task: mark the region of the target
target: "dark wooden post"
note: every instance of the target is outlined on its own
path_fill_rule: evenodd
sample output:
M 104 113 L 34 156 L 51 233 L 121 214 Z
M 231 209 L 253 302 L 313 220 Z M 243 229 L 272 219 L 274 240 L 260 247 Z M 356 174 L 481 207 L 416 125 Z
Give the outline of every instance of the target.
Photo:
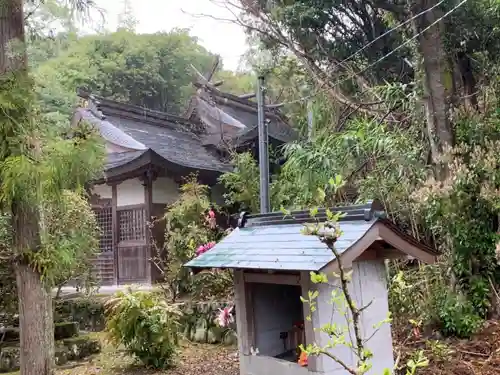
M 148 168 L 144 175 L 144 184 L 145 204 L 145 208 L 146 230 L 146 250 L 145 254 L 146 258 L 146 275 L 148 283 L 152 284 L 153 281 L 152 276 L 152 264 L 150 260 L 153 256 L 153 247 L 151 235 L 150 223 L 152 219 L 153 211 L 153 202 L 152 198 L 153 182 L 156 176 L 152 168 Z
M 113 234 L 112 238 L 113 256 L 114 280 L 114 284 L 118 286 L 119 274 L 118 256 L 119 228 L 117 206 L 117 184 L 115 183 L 111 186 L 112 190 L 112 230 Z

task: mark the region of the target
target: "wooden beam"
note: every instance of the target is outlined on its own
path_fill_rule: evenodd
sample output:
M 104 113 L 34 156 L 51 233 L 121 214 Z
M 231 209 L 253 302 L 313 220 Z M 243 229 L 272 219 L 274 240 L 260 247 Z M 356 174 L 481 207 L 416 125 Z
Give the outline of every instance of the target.
M 262 283 L 269 284 L 292 285 L 300 285 L 300 276 L 298 275 L 269 274 L 259 273 L 251 273 L 245 272 L 243 275 L 245 283 Z
M 389 228 L 384 225 L 380 223 L 375 225 L 378 227 L 379 235 L 384 241 L 389 244 L 395 249 L 399 250 L 403 254 L 409 255 L 426 263 L 427 264 L 431 264 L 436 262 L 438 256 L 425 251 L 412 243 L 407 241 L 399 235 Z

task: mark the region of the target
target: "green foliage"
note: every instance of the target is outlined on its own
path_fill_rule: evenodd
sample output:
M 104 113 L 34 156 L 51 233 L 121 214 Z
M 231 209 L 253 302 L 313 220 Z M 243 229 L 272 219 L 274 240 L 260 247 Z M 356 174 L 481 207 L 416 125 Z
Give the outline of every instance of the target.
M 0 299 L 0 310 L 4 315 L 0 317 L 0 324 L 9 322 L 17 312 L 18 308 L 18 304 L 15 275 L 12 266 L 9 262 L 10 257 L 9 254 L 12 241 L 12 233 L 10 215 L 0 211 L 0 295 L 2 296 Z
M 119 292 L 106 303 L 107 325 L 107 331 L 110 337 L 115 344 L 124 346 L 128 352 L 138 358 L 144 365 L 154 368 L 167 368 L 172 366 L 177 349 L 180 312 L 175 306 L 169 305 L 155 293 L 129 290 L 125 292 Z
M 444 248 L 461 291 L 466 294 L 476 313 L 483 318 L 487 316 L 490 309 L 491 293 L 490 287 L 497 281 L 498 262 L 495 247 L 499 240 L 497 232 L 500 209 L 498 194 L 500 187 L 500 159 L 495 151 L 499 145 L 500 134 L 497 129 L 500 123 L 500 119 L 496 112 L 477 115 L 462 115 L 457 123 L 458 135 L 464 140 L 461 144 L 450 151 L 445 157 L 452 161 L 448 166 L 451 178 L 441 183 L 430 179 L 414 195 L 418 211 L 432 229 L 433 233 L 441 238 L 440 242 Z M 466 137 L 466 134 L 473 134 L 470 128 L 475 129 L 482 137 Z
M 0 206 L 10 218 L 12 213 L 4 208 L 16 205 L 22 209 L 26 207 L 36 207 L 40 218 L 38 223 L 41 242 L 41 249 L 23 249 L 12 246 L 6 246 L 4 256 L 11 260 L 27 258 L 31 264 L 42 276 L 48 285 L 54 285 L 61 276 L 81 265 L 82 259 L 87 257 L 95 248 L 94 237 L 97 233 L 93 217 L 82 194 L 84 185 L 98 176 L 102 167 L 104 152 L 101 138 L 96 134 L 93 128 L 84 126 L 70 140 L 52 132 L 52 123 L 42 118 L 35 104 L 33 92 L 33 82 L 29 76 L 21 74 L 1 78 L 0 87 L 0 109 L 5 115 L 0 120 Z M 70 224 L 63 220 L 71 220 Z
M 168 209 L 164 217 L 165 223 L 165 243 L 163 248 L 159 249 L 155 261 L 158 268 L 163 274 L 164 280 L 168 287 L 169 298 L 174 302 L 180 294 L 191 293 L 196 297 L 204 299 L 217 295 L 226 296 L 232 289 L 232 278 L 229 271 L 216 270 L 193 277 L 183 265 L 195 256 L 197 248 L 212 241 L 217 241 L 222 237 L 223 233 L 216 223 L 216 219 L 210 219 L 207 214 L 211 208 L 217 209 L 210 201 L 208 187 L 197 182 L 196 176 L 190 176 L 181 187 L 181 193 L 179 197 Z
M 235 72 L 222 70 L 215 73 L 215 74 L 212 80 L 215 82 L 220 81 L 224 81 L 220 89 L 225 92 L 228 92 L 235 95 L 242 95 L 256 92 L 256 87 L 257 78 L 254 74 L 250 73 L 242 72 Z
M 194 65 L 201 72 L 209 71 L 216 58 L 198 44 L 197 40 L 189 35 L 186 30 L 175 30 L 167 33 L 145 34 L 137 34 L 129 30 L 121 29 L 115 33 L 88 36 L 76 39 L 65 52 L 41 65 L 35 73 L 47 83 L 42 91 L 43 97 L 50 102 L 58 101 L 65 102 L 64 92 L 74 93 L 77 87 L 84 87 L 99 95 L 152 109 L 174 113 L 181 113 L 194 89 L 191 85 L 193 74 L 190 64 Z
M 92 274 L 93 267 L 92 260 L 99 252 L 99 242 L 100 230 L 94 214 L 85 195 L 70 191 L 64 191 L 57 202 L 49 202 L 42 207 L 45 219 L 42 231 L 42 237 L 43 251 L 33 256 L 34 262 L 44 263 L 49 259 L 59 259 L 52 266 L 52 274 L 56 275 L 53 284 L 58 285 L 63 285 L 71 280 L 76 281 L 80 287 L 90 288 L 94 281 Z
M 310 181 L 305 176 L 316 173 L 306 169 L 299 170 L 298 164 L 292 166 L 287 162 L 283 169 L 279 170 L 271 177 L 270 190 L 271 209 L 277 210 L 283 207 L 294 209 L 302 208 L 317 204 L 324 201 L 326 195 L 331 197 L 333 189 L 329 182 L 331 178 L 325 178 L 322 184 L 310 185 L 318 180 Z M 248 210 L 251 212 L 259 212 L 259 194 L 260 188 L 259 181 L 259 168 L 257 163 L 250 152 L 234 154 L 232 160 L 234 167 L 233 171 L 227 172 L 218 179 L 226 188 L 225 198 L 228 205 L 238 204 L 240 208 Z M 331 204 L 335 199 L 335 193 L 332 198 L 326 204 Z
M 404 375 L 415 375 L 417 372 L 419 368 L 423 368 L 428 367 L 429 363 L 429 361 L 425 356 L 423 350 L 418 350 L 413 356 L 413 358 L 409 359 L 406 365 L 407 369 L 406 374 Z
M 251 153 L 247 152 L 246 153 L 234 154 L 232 158 L 232 163 L 234 167 L 233 171 L 227 172 L 220 177 L 219 180 L 225 187 L 229 191 L 224 195 L 227 205 L 233 205 L 237 203 L 241 205 L 243 209 L 249 210 L 252 212 L 258 212 L 259 208 L 259 194 L 260 188 L 259 181 L 259 168 Z
M 477 310 L 471 301 L 467 300 L 464 296 L 457 295 L 453 293 L 445 293 L 445 295 L 441 297 L 438 293 L 437 301 L 438 305 L 436 306 L 440 325 L 439 327 L 445 335 L 454 336 L 462 338 L 469 338 L 482 326 L 483 320 L 480 315 L 476 312 Z
M 453 291 L 448 284 L 449 282 L 446 277 L 446 267 L 442 264 L 428 266 L 423 266 L 417 269 L 398 271 L 390 282 L 389 297 L 389 304 L 396 320 L 396 325 L 404 325 L 409 317 L 422 323 L 427 327 L 439 330 L 446 335 L 468 338 L 475 333 L 481 327 L 483 320 L 470 300 L 464 295 Z

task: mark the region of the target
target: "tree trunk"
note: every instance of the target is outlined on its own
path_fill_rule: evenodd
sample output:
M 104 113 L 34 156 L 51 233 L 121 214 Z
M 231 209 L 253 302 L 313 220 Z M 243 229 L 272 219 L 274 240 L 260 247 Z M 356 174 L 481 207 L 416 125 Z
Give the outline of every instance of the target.
M 18 201 L 12 205 L 13 228 L 14 238 L 13 249 L 17 257 L 15 267 L 16 279 L 19 304 L 20 339 L 20 359 L 21 375 L 51 375 L 53 371 L 54 351 L 53 311 L 50 291 L 43 283 L 40 273 L 30 265 L 28 253 L 38 251 L 40 247 L 39 217 L 36 205 Z M 23 5 L 23 0 L 0 0 L 0 89 L 16 89 L 16 85 L 12 86 L 13 79 L 18 81 L 19 85 L 29 84 L 29 80 L 25 79 L 27 74 L 27 62 L 25 44 Z M 31 108 L 15 108 L 13 112 L 5 114 L 13 118 L 23 117 L 29 112 Z M 3 157 L 8 156 L 11 151 L 14 155 L 23 153 L 17 144 L 13 143 L 14 149 L 5 149 Z M 10 134 L 1 134 L 7 138 Z M 7 84 L 7 88 L 1 87 Z M 23 126 L 22 122 L 17 126 Z
M 418 39 L 418 45 L 422 60 L 421 67 L 424 85 L 424 104 L 426 116 L 427 130 L 430 145 L 432 162 L 436 167 L 437 174 L 440 179 L 444 179 L 447 175 L 447 168 L 442 162 L 441 158 L 445 149 L 454 145 L 454 133 L 449 119 L 453 92 L 453 71 L 443 44 L 444 25 L 442 20 L 425 31 L 421 32 L 443 16 L 442 10 L 438 7 L 413 20 L 414 33 L 421 33 Z M 411 15 L 413 16 L 437 4 L 437 0 L 417 0 L 410 2 Z
M 20 370 L 21 375 L 49 375 L 53 373 L 54 351 L 54 337 L 53 314 L 52 300 L 50 290 L 46 288 L 42 281 L 39 273 L 33 270 L 31 266 L 24 264 L 18 264 L 16 267 L 16 276 L 19 299 L 20 346 L 21 352 Z
M 9 71 L 27 70 L 26 50 L 24 45 L 25 39 L 23 5 L 23 0 L 0 0 L 0 74 L 2 75 Z
M 21 353 L 20 362 L 21 375 L 51 375 L 53 371 L 54 354 L 55 350 L 54 345 L 53 307 L 50 289 L 43 282 L 40 273 L 29 264 L 29 257 L 21 255 L 19 260 L 15 267 L 19 306 L 20 340 Z M 19 203 L 12 206 L 13 217 L 14 247 L 16 254 L 24 254 L 39 251 L 40 246 L 39 225 L 40 220 L 36 206 Z

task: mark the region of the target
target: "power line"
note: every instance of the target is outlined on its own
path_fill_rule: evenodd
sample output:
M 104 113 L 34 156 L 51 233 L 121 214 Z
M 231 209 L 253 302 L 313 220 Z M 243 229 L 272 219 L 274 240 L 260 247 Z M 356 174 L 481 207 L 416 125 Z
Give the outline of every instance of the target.
M 441 17 L 432 23 L 414 36 L 385 55 L 371 64 L 364 68 L 360 71 L 342 80 L 336 82 L 333 86 L 334 87 L 365 72 L 366 71 L 387 58 L 420 36 L 432 27 L 440 22 L 451 14 L 468 1 L 469 0 L 462 0 L 459 4 L 446 13 Z
M 445 14 L 408 40 L 377 60 L 360 71 L 334 83 L 331 87 L 335 87 L 363 73 L 387 58 L 420 36 L 425 32 L 451 14 L 468 1 L 469 0 L 462 0 L 461 2 Z M 317 94 L 313 94 L 302 98 L 297 99 L 293 101 L 280 103 L 279 104 L 269 105 L 265 106 L 268 108 L 279 108 L 285 105 L 295 104 L 309 99 L 315 96 Z M 428 9 L 418 14 L 410 19 L 406 21 L 406 23 L 427 12 L 434 8 L 446 0 L 441 0 L 439 3 Z M 364 47 L 350 56 L 342 61 L 346 61 L 350 58 L 355 55 L 368 46 L 368 44 Z M 400 24 L 393 29 L 389 30 L 386 34 L 398 28 L 404 24 Z M 376 39 L 369 43 L 373 43 Z M 341 62 L 337 66 L 343 63 Z
M 431 7 L 417 14 L 403 22 L 402 22 L 393 28 L 390 29 L 373 40 L 340 62 L 336 66 L 341 65 L 350 60 L 364 50 L 372 45 L 377 41 L 391 33 L 395 31 L 419 17 L 425 14 L 439 6 L 447 0 L 442 0 L 437 3 Z

